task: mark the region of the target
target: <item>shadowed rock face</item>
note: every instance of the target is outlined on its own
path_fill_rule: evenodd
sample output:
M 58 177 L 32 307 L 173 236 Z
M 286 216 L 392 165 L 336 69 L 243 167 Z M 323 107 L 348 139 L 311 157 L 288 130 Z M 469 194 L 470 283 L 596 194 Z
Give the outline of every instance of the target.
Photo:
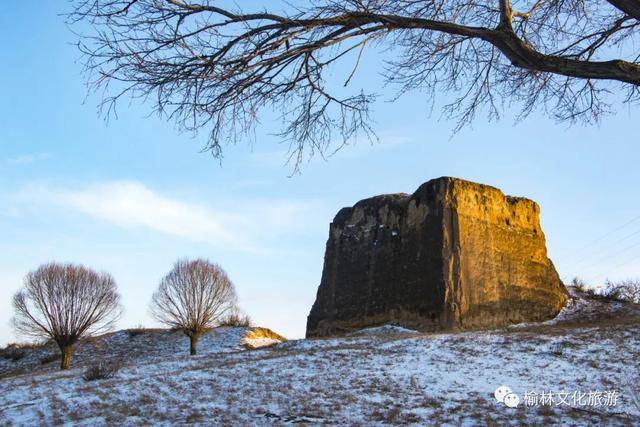
M 390 323 L 424 331 L 451 329 L 472 329 L 498 327 L 514 323 L 546 320 L 554 317 L 566 303 L 567 293 L 552 263 L 547 257 L 544 235 L 540 227 L 538 205 L 531 200 L 506 196 L 496 188 L 453 178 L 438 178 L 424 184 L 412 195 L 402 194 L 384 195 L 362 200 L 352 207 L 340 210 L 331 224 L 321 283 L 307 322 L 307 337 L 336 335 L 365 327 Z

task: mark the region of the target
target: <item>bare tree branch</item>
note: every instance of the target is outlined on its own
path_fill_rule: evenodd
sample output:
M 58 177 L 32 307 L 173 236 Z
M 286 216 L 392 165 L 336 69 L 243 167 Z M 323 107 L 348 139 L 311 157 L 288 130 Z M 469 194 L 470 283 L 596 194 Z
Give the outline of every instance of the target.
M 374 137 L 369 115 L 376 94 L 354 86 L 365 49 L 378 48 L 390 58 L 384 73 L 387 83 L 397 86 L 397 96 L 412 90 L 424 91 L 428 100 L 442 93 L 455 93 L 456 99 L 443 107 L 444 116 L 457 120 L 456 129 L 473 120 L 479 110 L 487 107 L 490 118 L 498 118 L 502 110 L 515 104 L 521 108 L 520 118 L 538 109 L 559 120 L 594 122 L 618 103 L 637 103 L 640 98 L 640 64 L 637 50 L 640 2 L 636 0 L 585 1 L 581 0 L 498 0 L 482 2 L 463 0 L 322 0 L 314 6 L 292 8 L 280 14 L 269 11 L 247 12 L 225 8 L 218 1 L 146 0 L 77 0 L 69 19 L 76 29 L 81 26 L 79 46 L 84 55 L 91 87 L 106 91 L 103 105 L 109 114 L 122 96 L 153 100 L 156 111 L 176 121 L 184 129 L 194 131 L 205 128 L 212 130 L 207 148 L 216 156 L 221 156 L 223 143 L 235 142 L 254 132 L 260 115 L 278 111 L 283 124 L 280 136 L 290 142 L 291 158 L 297 166 L 306 153 L 325 154 L 336 141 L 339 146 L 360 135 Z M 328 82 L 329 68 L 343 63 L 348 71 L 339 87 Z

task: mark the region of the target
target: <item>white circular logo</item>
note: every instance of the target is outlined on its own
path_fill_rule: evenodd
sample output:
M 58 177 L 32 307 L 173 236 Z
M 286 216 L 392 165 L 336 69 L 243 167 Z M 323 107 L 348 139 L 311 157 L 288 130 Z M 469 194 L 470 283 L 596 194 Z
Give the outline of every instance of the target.
M 516 408 L 520 402 L 519 396 L 512 392 L 512 393 L 507 394 L 504 398 L 504 403 L 507 407 L 512 408 Z
M 520 404 L 520 399 L 518 395 L 513 392 L 511 388 L 505 385 L 500 385 L 494 392 L 494 396 L 497 402 L 504 403 L 507 407 L 511 408 L 515 408 Z
M 495 399 L 500 403 L 504 403 L 505 396 L 506 396 L 513 393 L 509 386 L 502 385 L 495 390 L 494 395 Z

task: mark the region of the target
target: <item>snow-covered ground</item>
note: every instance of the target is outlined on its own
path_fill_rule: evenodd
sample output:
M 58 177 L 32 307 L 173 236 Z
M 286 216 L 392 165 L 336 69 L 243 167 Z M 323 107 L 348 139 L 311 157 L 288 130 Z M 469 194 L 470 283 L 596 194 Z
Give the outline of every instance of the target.
M 557 321 L 481 332 L 422 334 L 396 327 L 373 328 L 357 335 L 341 338 L 291 341 L 251 351 L 239 344 L 245 332 L 240 328 L 224 329 L 202 340 L 199 356 L 186 356 L 186 341 L 165 331 L 153 339 L 116 332 L 121 349 L 133 348 L 137 340 L 150 343 L 152 355 L 131 357 L 113 378 L 89 382 L 82 380 L 83 367 L 61 372 L 48 369 L 0 378 L 0 425 L 75 424 L 88 425 L 187 424 L 260 425 L 292 423 L 354 425 L 482 425 L 491 423 L 517 425 L 640 425 L 640 408 L 632 396 L 638 396 L 640 380 L 640 311 L 637 306 L 578 298 Z M 496 401 L 493 392 L 501 385 L 509 386 L 520 402 L 514 409 Z M 531 405 L 543 391 L 547 397 L 544 404 Z
M 189 339 L 181 332 L 161 329 L 141 330 L 134 329 L 120 331 L 84 341 L 74 347 L 73 366 L 85 366 L 97 360 L 107 360 L 116 359 L 131 363 L 149 363 L 174 355 L 189 353 Z M 25 357 L 16 361 L 9 359 L 0 358 L 0 377 L 12 374 L 40 372 L 46 371 L 53 372 L 58 370 L 60 361 L 54 357 L 59 356 L 59 351 L 55 345 L 48 344 L 42 347 L 25 351 Z M 243 338 L 251 328 L 237 327 L 221 327 L 210 333 L 203 335 L 198 344 L 198 350 L 199 354 L 220 353 L 239 351 L 243 349 Z M 260 344 L 272 344 L 272 342 L 266 342 Z M 0 391 L 2 386 L 0 382 Z

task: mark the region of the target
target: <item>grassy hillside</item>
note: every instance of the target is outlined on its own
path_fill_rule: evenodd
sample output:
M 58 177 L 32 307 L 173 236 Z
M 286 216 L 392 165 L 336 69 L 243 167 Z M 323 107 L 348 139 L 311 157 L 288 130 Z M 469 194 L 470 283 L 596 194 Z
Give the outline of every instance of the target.
M 599 300 L 574 292 L 574 299 L 556 320 L 535 325 L 521 325 L 494 331 L 436 334 L 423 334 L 392 327 L 373 328 L 345 338 L 320 340 L 295 340 L 251 351 L 240 342 L 247 331 L 241 327 L 216 330 L 201 342 L 201 355 L 188 357 L 186 340 L 176 333 L 161 330 L 133 333 L 122 331 L 102 338 L 102 344 L 88 342 L 78 353 L 76 368 L 63 373 L 34 363 L 42 349 L 26 350 L 29 354 L 19 361 L 2 360 L 4 378 L 0 380 L 0 420 L 10 425 L 56 424 L 61 423 L 110 425 L 117 424 L 280 424 L 290 422 L 342 424 L 430 424 L 471 425 L 493 423 L 521 425 L 562 423 L 569 425 L 599 424 L 632 425 L 640 423 L 640 408 L 636 400 L 640 381 L 640 310 L 637 305 Z M 492 393 L 500 385 L 507 385 L 524 401 L 525 392 L 601 392 L 618 391 L 616 406 L 594 406 L 582 404 L 529 406 L 522 402 L 514 409 L 497 402 Z M 84 381 L 82 365 L 96 358 L 123 360 L 121 369 L 110 380 Z

